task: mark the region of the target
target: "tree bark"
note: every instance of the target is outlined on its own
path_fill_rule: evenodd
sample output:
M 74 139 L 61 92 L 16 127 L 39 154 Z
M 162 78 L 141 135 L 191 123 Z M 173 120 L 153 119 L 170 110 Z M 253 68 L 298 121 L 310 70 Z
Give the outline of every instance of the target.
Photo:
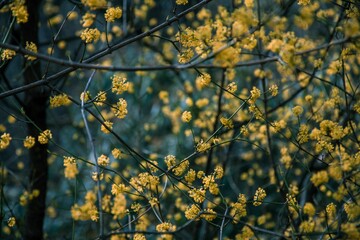
M 38 190 L 40 194 L 36 197 L 29 199 L 26 212 L 24 227 L 24 239 L 43 239 L 43 226 L 45 214 L 48 171 L 47 158 L 47 144 L 42 145 L 37 142 L 34 147 L 29 150 L 29 193 L 31 194 L 34 190 Z M 47 129 L 46 116 L 47 101 L 48 95 L 43 87 L 42 87 L 29 90 L 25 92 L 24 107 L 25 113 L 30 120 L 27 126 L 28 135 L 37 138 L 40 132 Z M 27 23 L 21 25 L 21 41 L 24 47 L 27 41 L 29 42 L 33 42 L 38 46 L 39 40 L 39 13 L 41 0 L 28 0 L 26 3 L 29 15 L 29 19 Z M 27 66 L 23 75 L 26 84 L 32 83 L 41 77 L 40 61 L 27 62 Z

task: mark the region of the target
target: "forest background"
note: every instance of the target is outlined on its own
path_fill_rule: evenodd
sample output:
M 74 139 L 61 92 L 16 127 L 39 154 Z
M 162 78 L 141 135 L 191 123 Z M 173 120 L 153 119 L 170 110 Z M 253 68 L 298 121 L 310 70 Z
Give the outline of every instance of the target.
M 223 0 L 172 0 L 166 1 L 144 0 L 67 0 L 1 0 L 0 5 L 0 207 L 0 239 L 303 239 L 360 239 L 359 173 L 360 159 L 360 83 L 359 79 L 360 47 L 360 3 L 354 0 Z

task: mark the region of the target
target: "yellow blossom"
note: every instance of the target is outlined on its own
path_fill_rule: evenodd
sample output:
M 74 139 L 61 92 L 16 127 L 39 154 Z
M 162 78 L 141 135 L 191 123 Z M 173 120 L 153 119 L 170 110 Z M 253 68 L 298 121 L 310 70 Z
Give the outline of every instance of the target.
M 211 83 L 211 78 L 210 74 L 206 73 L 204 73 L 202 74 L 196 78 L 197 87 L 198 85 L 200 90 L 201 89 L 207 86 Z
M 336 205 L 334 203 L 330 203 L 326 206 L 326 210 L 327 216 L 328 218 L 333 219 L 336 215 Z
M 190 197 L 194 199 L 193 200 L 197 203 L 202 203 L 205 199 L 205 189 L 199 188 L 201 189 L 192 188 L 194 189 L 189 190 L 188 192 Z
M 176 230 L 176 226 L 171 224 L 172 223 L 167 222 L 163 222 L 163 223 L 157 225 L 156 227 L 156 231 L 159 232 L 169 232 L 174 231 Z
M 278 94 L 278 86 L 274 84 L 275 85 L 272 85 L 269 89 L 270 92 L 272 96 L 277 96 Z
M 259 206 L 261 205 L 263 201 L 266 196 L 266 194 L 265 190 L 259 187 L 256 191 L 254 196 L 254 200 L 253 205 L 255 206 Z
M 11 60 L 16 54 L 16 52 L 12 50 L 8 49 L 4 49 L 1 54 L 1 59 L 4 61 Z
M 107 9 L 105 14 L 104 17 L 105 15 L 105 20 L 108 22 L 113 22 L 116 20 L 114 19 L 119 19 L 122 15 L 122 11 L 120 7 L 112 7 Z
M 0 150 L 6 149 L 10 144 L 10 142 L 12 139 L 12 138 L 9 133 L 4 133 L 1 135 L 0 142 Z
M 113 123 L 109 121 L 105 121 L 104 124 L 101 125 L 101 131 L 106 134 L 108 134 L 111 132 L 106 128 L 110 128 L 108 129 L 112 130 Z
M 208 209 L 204 209 L 204 213 L 202 215 L 201 213 L 201 218 L 205 219 L 206 221 L 210 221 L 214 220 L 217 216 L 215 211 L 213 209 L 207 208 Z
M 220 121 L 226 128 L 231 129 L 234 127 L 233 122 L 232 120 L 224 117 L 222 117 L 221 116 Z
M 223 176 L 224 172 L 223 168 L 219 165 L 218 164 L 215 168 L 214 172 L 215 174 L 215 179 L 221 179 Z
M 65 178 L 70 179 L 74 179 L 78 173 L 77 165 L 74 157 L 64 157 L 64 164 L 63 164 L 65 168 L 64 171 Z
M 185 178 L 185 182 L 186 180 L 189 184 L 190 183 L 194 182 L 196 178 L 196 174 L 195 170 L 191 169 L 190 169 L 187 174 L 186 174 L 184 178 Z
M 354 203 L 345 203 L 344 205 L 344 209 L 347 215 L 349 220 L 351 221 L 356 219 L 359 215 L 360 217 L 360 206 Z
M 106 7 L 107 1 L 105 0 L 81 0 L 82 4 L 84 4 L 84 5 L 89 7 L 92 11 L 93 10 L 104 8 Z
M 28 18 L 29 14 L 28 15 L 27 7 L 25 4 L 25 0 L 15 0 L 10 4 L 10 8 L 12 12 L 12 16 L 14 16 L 15 17 L 18 24 L 28 22 Z
M 11 228 L 11 227 L 15 226 L 16 223 L 16 219 L 14 217 L 10 217 L 8 220 L 8 222 L 7 222 L 9 227 Z
M 184 5 L 188 3 L 188 0 L 176 0 L 176 4 L 179 5 Z
M 298 4 L 304 6 L 310 4 L 310 1 L 312 0 L 298 0 Z
M 125 99 L 121 98 L 120 98 L 116 105 L 116 106 L 112 109 L 116 117 L 121 118 L 119 119 L 125 118 L 128 112 L 127 107 L 127 103 Z
M 150 199 L 149 202 L 151 206 L 152 207 L 153 207 L 159 204 L 159 200 L 156 198 L 154 197 Z
M 101 91 L 96 95 L 95 100 L 95 104 L 98 106 L 103 106 L 103 105 L 107 98 L 106 96 L 106 92 L 102 91 Z
M 313 204 L 309 202 L 308 202 L 304 204 L 303 211 L 305 215 L 306 213 L 309 217 L 313 217 L 315 215 L 316 211 L 316 210 Z
M 24 141 L 23 143 L 24 147 L 29 149 L 35 145 L 35 138 L 31 136 L 27 136 Z
M 175 167 L 176 161 L 176 157 L 173 155 L 167 155 L 164 159 L 165 162 L 168 168 L 169 169 L 173 167 L 174 165 Z
M 207 151 L 211 147 L 210 143 L 204 142 L 202 138 L 198 143 L 196 147 L 196 150 L 199 152 L 203 152 Z
M 307 220 L 309 221 L 304 221 L 300 224 L 299 229 L 302 232 L 306 233 L 310 233 L 314 231 L 315 227 L 315 222 L 311 220 Z
M 71 100 L 69 98 L 66 94 L 58 94 L 60 95 L 51 96 L 50 99 L 50 108 L 54 108 L 62 106 L 67 106 L 71 104 Z
M 199 206 L 195 205 L 197 204 L 192 204 L 192 205 L 187 207 L 185 211 L 185 215 L 186 219 L 191 220 L 195 220 L 195 221 L 199 220 L 199 214 L 200 210 Z
M 186 171 L 189 166 L 190 165 L 188 160 L 184 160 L 186 161 L 183 161 L 176 167 L 171 170 L 174 172 L 174 175 L 179 176 L 180 176 Z
M 254 87 L 253 88 L 250 92 L 251 94 L 249 101 L 250 104 L 256 103 L 254 102 L 261 96 L 261 92 L 258 88 Z
M 320 185 L 328 182 L 329 180 L 328 174 L 327 171 L 323 170 L 321 171 L 320 171 L 316 173 L 314 173 L 310 180 L 311 180 L 311 181 L 316 187 L 320 186 Z
M 98 157 L 97 161 L 100 166 L 107 166 L 110 162 L 109 156 L 108 158 L 107 156 L 103 154 L 99 157 Z
M 185 111 L 182 113 L 181 120 L 184 122 L 190 122 L 192 117 L 191 112 L 189 111 Z
M 126 191 L 127 191 L 127 187 L 123 184 L 112 184 L 111 192 L 113 195 L 117 195 Z
M 233 216 L 234 220 L 232 220 L 236 223 L 240 218 L 245 216 L 247 215 L 246 204 L 247 201 L 245 195 L 243 194 L 239 194 L 237 202 L 231 204 L 231 208 L 230 214 Z
M 88 13 L 86 13 L 82 16 L 82 20 L 80 22 L 84 28 L 88 28 L 93 24 L 94 20 L 96 17 L 96 15 L 92 13 L 86 12 Z
M 89 43 L 96 42 L 100 37 L 100 31 L 98 29 L 94 28 L 90 29 L 91 28 L 87 28 L 81 33 L 80 37 L 85 43 Z
M 119 158 L 117 159 L 121 158 L 121 150 L 117 148 L 115 148 L 112 150 L 112 154 L 114 158 Z
M 25 49 L 34 53 L 37 53 L 38 52 L 37 47 L 35 43 L 26 41 L 26 44 Z M 30 61 L 32 61 L 36 59 L 36 57 L 35 56 L 25 55 L 26 58 Z
M 45 130 L 39 134 L 38 138 L 38 142 L 41 144 L 47 144 L 50 139 L 52 139 L 52 135 L 51 131 L 47 129 L 48 130 Z
M 112 81 L 112 92 L 116 93 L 117 94 L 121 94 L 126 91 L 127 91 L 129 87 L 129 83 L 128 83 L 126 78 L 115 74 L 111 77 Z
M 343 231 L 345 233 L 346 239 L 360 239 L 360 232 L 358 227 L 356 223 L 348 223 L 350 222 L 341 224 L 341 231 Z
M 300 106 L 296 106 L 292 108 L 292 111 L 294 115 L 298 117 L 299 116 L 302 114 L 303 110 L 304 109 Z

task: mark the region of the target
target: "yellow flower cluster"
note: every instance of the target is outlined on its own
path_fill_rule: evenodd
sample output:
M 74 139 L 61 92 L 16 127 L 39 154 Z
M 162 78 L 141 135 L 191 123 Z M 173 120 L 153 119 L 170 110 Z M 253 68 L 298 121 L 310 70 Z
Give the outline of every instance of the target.
M 308 142 L 309 138 L 309 133 L 308 135 L 309 129 L 310 128 L 306 125 L 305 124 L 301 124 L 299 130 L 299 131 L 297 135 L 297 140 L 300 144 L 303 143 L 304 143 Z
M 348 203 L 344 204 L 344 209 L 347 215 L 349 220 L 351 221 L 357 219 L 360 215 L 360 206 L 354 203 Z
M 286 199 L 289 206 L 290 207 L 295 208 L 293 209 L 298 209 L 299 207 L 296 199 L 293 195 L 289 194 L 286 194 Z
M 176 157 L 173 155 L 167 155 L 164 159 L 165 162 L 168 168 L 168 170 L 172 168 L 174 165 L 175 167 L 176 161 Z
M 117 148 L 114 148 L 112 151 L 112 153 L 113 157 L 117 159 L 121 158 L 121 150 Z
M 205 143 L 203 139 L 201 139 L 198 143 L 196 147 L 196 150 L 201 153 L 201 152 L 205 152 L 206 151 L 211 147 L 210 143 L 206 142 Z
M 253 205 L 256 206 L 260 206 L 265 198 L 266 197 L 266 193 L 265 190 L 260 187 L 256 190 L 253 200 Z
M 240 218 L 245 216 L 247 215 L 246 206 L 246 202 L 247 202 L 246 198 L 244 194 L 239 194 L 237 202 L 231 204 L 231 209 L 230 213 L 233 217 L 233 222 L 236 223 L 240 220 Z
M 355 223 L 348 223 L 350 222 L 341 224 L 341 231 L 345 233 L 346 237 L 346 239 L 360 239 L 360 231 L 357 224 Z
M 111 77 L 112 81 L 112 92 L 113 92 L 117 94 L 121 94 L 126 91 L 127 91 L 129 87 L 129 83 L 128 83 L 126 78 L 118 75 L 114 75 Z
M 1 58 L 3 62 L 4 61 L 11 60 L 16 54 L 16 52 L 12 50 L 8 49 L 4 49 L 1 54 Z
M 128 189 L 124 184 L 112 184 L 111 192 L 113 195 L 117 195 L 122 193 L 129 190 Z
M 214 195 L 218 195 L 219 194 L 219 190 L 218 185 L 215 181 L 215 178 L 213 174 L 207 176 L 205 176 L 202 181 L 205 190 L 209 189 L 209 192 Z
M 10 4 L 10 8 L 12 13 L 12 16 L 15 17 L 18 24 L 28 22 L 28 16 L 29 16 L 26 5 L 24 4 L 26 3 L 25 0 L 15 0 Z
M 303 213 L 308 215 L 309 217 L 313 217 L 315 215 L 316 211 L 316 210 L 313 204 L 309 202 L 305 203 L 305 204 L 303 208 Z
M 62 106 L 69 106 L 71 104 L 71 100 L 69 98 L 66 94 L 58 94 L 60 95 L 51 96 L 50 99 L 50 107 L 53 108 L 59 107 Z
M 77 221 L 82 220 L 80 221 L 85 221 L 89 220 L 96 221 L 98 220 L 99 216 L 98 210 L 95 204 L 96 200 L 96 196 L 94 192 L 90 191 L 89 190 L 86 194 L 85 199 L 85 203 L 82 205 L 74 204 L 71 208 L 71 215 L 74 220 Z
M 122 11 L 120 7 L 111 7 L 106 10 L 106 12 L 104 16 L 105 16 L 105 20 L 108 22 L 114 22 L 116 18 L 117 19 L 121 18 L 122 14 Z
M 184 5 L 188 3 L 188 0 L 176 0 L 176 4 L 179 5 Z
M 32 52 L 36 53 L 38 52 L 37 47 L 35 43 L 26 41 L 26 44 L 25 49 Z M 26 58 L 30 61 L 32 61 L 36 59 L 36 57 L 35 56 L 25 55 Z
M 10 144 L 10 142 L 12 139 L 9 133 L 4 133 L 1 135 L 0 142 L 0 150 L 6 149 Z
M 107 1 L 105 0 L 81 0 L 82 4 L 88 7 L 93 10 L 104 8 L 106 7 Z
M 299 116 L 303 113 L 303 108 L 300 106 L 296 106 L 292 108 L 292 111 L 294 115 L 298 117 Z
M 298 4 L 304 6 L 310 4 L 310 0 L 298 0 Z
M 336 205 L 333 203 L 329 203 L 326 207 L 326 213 L 328 218 L 330 219 L 334 219 L 336 215 Z
M 211 83 L 211 78 L 210 74 L 206 73 L 204 73 L 200 75 L 196 78 L 195 82 L 196 80 L 196 85 L 198 89 L 201 89 L 207 86 Z
M 117 194 L 114 199 L 113 205 L 111 211 L 111 212 L 113 215 L 113 219 L 123 218 L 126 214 L 127 214 L 128 210 L 126 207 L 127 202 L 124 194 Z
M 48 129 L 46 130 L 45 130 L 39 134 L 38 138 L 38 142 L 41 144 L 47 144 L 50 139 L 52 139 L 52 134 L 50 130 Z
M 194 220 L 196 221 L 200 219 L 199 217 L 200 209 L 198 205 L 196 204 L 192 204 L 192 205 L 187 207 L 185 211 L 185 215 L 186 219 L 190 220 Z
M 174 175 L 179 176 L 181 176 L 188 168 L 190 164 L 188 160 L 184 160 L 186 161 L 182 161 L 178 166 L 173 168 L 172 170 L 174 173 Z
M 109 165 L 110 161 L 109 157 L 105 156 L 107 155 L 102 154 L 102 155 L 98 157 L 97 161 L 100 166 L 105 166 Z
M 104 124 L 101 125 L 101 131 L 106 134 L 108 134 L 111 132 L 107 129 L 108 127 L 111 131 L 113 127 L 113 122 L 107 121 L 105 121 Z
M 38 197 L 40 193 L 41 192 L 37 189 L 34 189 L 30 194 L 28 191 L 24 191 L 24 192 L 20 197 L 19 201 L 21 206 L 26 206 L 29 200 L 31 200 Z
M 120 118 L 121 119 L 125 118 L 128 112 L 127 107 L 127 103 L 125 99 L 121 98 L 120 98 L 116 105 L 116 106 L 113 107 L 113 111 L 116 117 Z
M 278 94 L 278 86 L 274 84 L 275 85 L 272 85 L 269 89 L 270 92 L 272 96 L 277 96 Z
M 169 232 L 174 231 L 176 230 L 176 226 L 168 222 L 164 222 L 162 223 L 157 225 L 156 227 L 156 231 L 159 232 Z
M 101 91 L 96 95 L 95 100 L 95 104 L 98 106 L 103 106 L 103 105 L 107 98 L 106 93 L 107 92 Z
M 205 199 L 205 193 L 206 193 L 205 189 L 202 188 L 198 189 L 194 188 L 188 191 L 190 197 L 194 199 L 193 200 L 197 203 L 202 203 Z
M 35 138 L 31 136 L 27 136 L 23 142 L 24 147 L 29 149 L 35 145 Z
M 306 233 L 310 233 L 314 231 L 315 227 L 315 222 L 311 220 L 307 220 L 309 221 L 304 221 L 300 224 L 299 229 L 301 232 Z
M 190 111 L 185 111 L 182 113 L 181 120 L 184 122 L 190 122 L 192 118 L 192 115 Z
M 87 28 L 81 33 L 80 37 L 85 43 L 89 43 L 96 42 L 100 37 L 100 31 L 98 29 L 94 28 Z
M 65 168 L 64 171 L 65 178 L 70 179 L 74 179 L 78 173 L 77 165 L 74 157 L 64 157 L 64 162 L 63 164 Z
M 147 172 L 145 173 L 140 173 L 137 177 L 133 177 L 130 179 L 130 183 L 132 187 L 136 189 L 138 192 L 142 192 L 146 189 L 151 190 L 155 190 L 158 185 L 159 185 L 160 181 L 159 182 L 159 177 L 157 176 L 152 175 Z
M 186 179 L 184 180 L 190 184 L 195 181 L 196 177 L 196 171 L 192 169 L 190 169 L 187 173 L 184 178 Z
M 259 97 L 261 96 L 261 91 L 257 88 L 255 87 L 254 86 L 250 92 L 251 95 L 249 101 L 250 104 L 254 104 Z
M 88 28 L 93 24 L 94 20 L 96 17 L 96 15 L 92 13 L 86 12 L 88 13 L 86 13 L 82 16 L 82 20 L 80 22 L 84 28 Z
M 16 219 L 14 217 L 10 217 L 7 222 L 7 223 L 10 228 L 14 226 L 15 226 L 16 222 Z
M 323 170 L 321 171 L 320 171 L 316 173 L 314 173 L 310 180 L 311 180 L 311 181 L 314 185 L 315 186 L 317 187 L 323 184 L 328 182 L 329 180 L 328 174 L 327 171 Z
M 221 117 L 220 120 L 221 124 L 225 126 L 226 128 L 231 129 L 234 127 L 232 119 L 224 118 L 226 117 Z

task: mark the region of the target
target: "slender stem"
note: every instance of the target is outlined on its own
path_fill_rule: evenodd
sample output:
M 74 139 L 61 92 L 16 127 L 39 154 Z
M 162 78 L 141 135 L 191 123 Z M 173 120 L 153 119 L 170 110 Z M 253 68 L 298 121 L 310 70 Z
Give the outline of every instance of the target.
M 91 152 L 93 153 L 94 161 L 96 166 L 97 182 L 98 207 L 99 215 L 99 224 L 100 230 L 99 228 L 100 239 L 102 239 L 104 234 L 103 218 L 102 203 L 102 195 L 100 181 L 100 169 L 98 163 L 95 147 L 94 140 L 91 133 L 85 113 L 84 100 L 84 98 L 81 98 L 81 112 L 83 120 L 85 124 L 86 131 L 91 148 Z M 93 79 L 96 70 L 94 70 L 89 78 L 87 83 L 83 92 L 87 92 L 88 89 Z

